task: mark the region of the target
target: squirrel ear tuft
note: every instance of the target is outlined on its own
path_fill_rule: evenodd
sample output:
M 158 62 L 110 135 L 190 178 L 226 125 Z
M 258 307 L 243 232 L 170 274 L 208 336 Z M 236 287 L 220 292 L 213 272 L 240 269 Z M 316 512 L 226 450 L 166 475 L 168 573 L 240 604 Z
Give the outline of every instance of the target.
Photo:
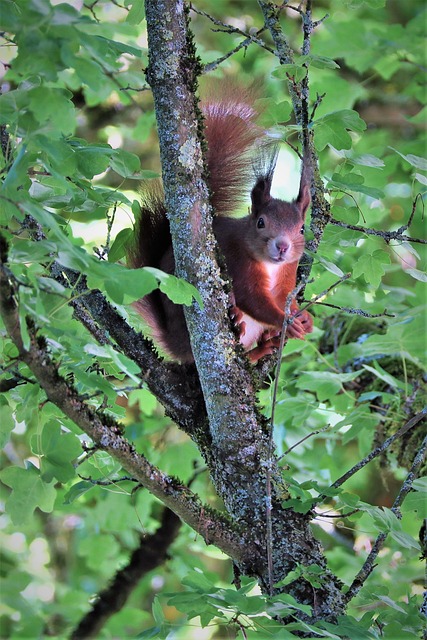
M 311 201 L 311 195 L 310 190 L 312 178 L 312 169 L 310 161 L 311 160 L 309 150 L 305 148 L 303 157 L 301 177 L 298 196 L 295 202 L 298 206 L 302 217 L 304 218 Z
M 271 181 L 267 178 L 258 178 L 251 192 L 252 208 L 253 213 L 259 212 L 271 199 L 270 191 L 271 187 Z
M 260 145 L 253 161 L 253 167 L 255 179 L 255 183 L 251 193 L 252 203 L 252 209 L 255 214 L 266 205 L 271 199 L 270 191 L 278 155 L 278 147 L 275 143 L 269 142 Z
M 311 202 L 310 185 L 306 183 L 301 180 L 299 192 L 296 202 L 299 208 L 302 217 L 304 217 Z

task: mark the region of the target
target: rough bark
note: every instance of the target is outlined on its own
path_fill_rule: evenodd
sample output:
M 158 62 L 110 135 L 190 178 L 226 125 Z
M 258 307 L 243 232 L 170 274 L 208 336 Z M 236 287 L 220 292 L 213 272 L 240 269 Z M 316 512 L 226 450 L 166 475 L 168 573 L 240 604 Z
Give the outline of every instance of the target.
M 193 351 L 206 404 L 212 453 L 207 461 L 216 488 L 233 520 L 246 524 L 260 552 L 253 563 L 240 565 L 241 572 L 257 576 L 267 591 L 299 563 L 305 565 L 318 564 L 325 567 L 326 586 L 314 591 L 305 580 L 296 580 L 288 589 L 301 603 L 312 603 L 315 617 L 332 619 L 342 611 L 342 597 L 337 579 L 328 573 L 320 548 L 309 529 L 309 516 L 293 513 L 280 507 L 286 493 L 275 457 L 271 455 L 269 429 L 256 409 L 254 384 L 246 363 L 234 354 L 231 335 L 225 319 L 227 303 L 215 258 L 207 189 L 204 180 L 198 111 L 194 96 L 198 70 L 184 6 L 181 2 L 146 0 L 147 25 L 150 55 L 148 77 L 154 96 L 159 134 L 166 202 L 171 227 L 177 274 L 198 286 L 204 303 L 203 311 L 194 304 L 186 313 Z M 271 532 L 267 537 L 266 516 L 266 496 L 268 482 L 271 486 Z M 273 572 L 271 576 L 267 560 L 267 546 L 271 548 Z

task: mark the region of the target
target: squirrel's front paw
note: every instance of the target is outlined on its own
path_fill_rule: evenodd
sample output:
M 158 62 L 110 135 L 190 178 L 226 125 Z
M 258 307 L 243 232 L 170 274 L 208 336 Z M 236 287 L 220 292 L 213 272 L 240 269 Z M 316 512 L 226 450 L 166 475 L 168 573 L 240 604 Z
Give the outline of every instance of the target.
M 234 305 L 229 308 L 229 315 L 232 322 L 235 330 L 237 334 L 240 338 L 244 336 L 246 332 L 246 324 L 243 320 L 243 312 L 236 306 Z
M 311 333 L 313 330 L 313 318 L 309 312 L 305 310 L 300 313 L 299 318 L 304 328 L 305 333 Z
M 281 330 L 277 329 L 266 329 L 262 334 L 258 341 L 259 346 L 265 345 L 270 346 L 275 348 L 279 347 L 280 344 Z
M 287 336 L 290 338 L 304 339 L 306 334 L 312 332 L 313 328 L 313 319 L 311 315 L 306 311 L 297 312 L 292 318 L 292 321 L 288 324 L 287 329 Z

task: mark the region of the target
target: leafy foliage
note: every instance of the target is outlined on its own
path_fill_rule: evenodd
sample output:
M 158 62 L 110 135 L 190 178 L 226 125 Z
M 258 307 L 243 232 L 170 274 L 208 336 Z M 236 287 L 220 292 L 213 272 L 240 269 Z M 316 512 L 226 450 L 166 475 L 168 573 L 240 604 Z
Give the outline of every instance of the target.
M 314 3 L 315 19 L 331 14 L 315 29 L 310 56 L 295 56 L 294 63 L 274 68 L 274 59 L 254 44 L 228 58 L 216 75 L 239 76 L 247 85 L 256 77 L 266 77 L 263 122 L 292 146 L 298 137 L 289 102 L 282 99 L 287 78 L 299 82 L 309 73 L 315 142 L 330 201 L 333 224 L 327 225 L 305 294 L 307 302 L 317 296 L 315 331 L 308 341 L 289 340 L 283 357 L 274 412 L 275 441 L 290 492 L 283 505 L 302 514 L 314 509 L 313 525 L 331 567 L 348 589 L 378 534 L 388 534 L 378 565 L 338 624 L 320 622 L 315 626 L 296 620 L 295 610 L 310 613 L 289 594 L 269 598 L 247 579 L 234 589 L 229 561 L 213 547 L 205 547 L 188 527 L 183 527 L 166 563 L 140 579 L 125 608 L 106 623 L 99 637 L 196 637 L 200 627 L 212 629 L 211 638 L 220 637 L 222 626 L 244 632 L 246 638 L 291 638 L 301 630 L 317 637 L 399 638 L 419 634 L 422 574 L 418 536 L 425 510 L 425 478 L 414 482 L 399 514 L 390 508 L 422 442 L 422 427 L 416 426 L 379 459 L 356 474 L 343 487 L 331 488 L 332 483 L 423 408 L 426 246 L 384 236 L 409 223 L 408 237 L 419 238 L 422 232 L 421 206 L 427 180 L 420 132 L 423 121 L 422 102 L 423 2 L 395 3 L 384 0 L 327 0 Z M 153 105 L 145 86 L 144 9 L 142 2 L 99 2 L 77 9 L 73 3 L 52 4 L 47 0 L 5 1 L 2 13 L 2 62 L 7 66 L 0 103 L 2 136 L 1 233 L 8 244 L 7 267 L 18 292 L 23 347 L 29 348 L 33 322 L 62 374 L 93 409 L 102 409 L 121 422 L 136 450 L 212 504 L 218 503 L 195 445 L 172 424 L 146 386 L 139 366 L 107 341 L 101 345 L 74 315 L 69 303 L 81 295 L 77 285 L 83 278 L 90 290 L 101 289 L 124 317 L 136 323 L 130 303 L 158 287 L 177 303 L 188 304 L 201 296 L 189 284 L 150 268 L 130 271 L 121 263 L 136 209 L 138 181 L 158 175 Z M 141 535 L 155 532 L 162 513 L 159 501 L 128 477 L 118 461 L 92 445 L 78 427 L 48 400 L 27 366 L 17 359 L 17 349 L 2 328 L 3 377 L 1 398 L 2 486 L 2 637 L 63 637 L 85 615 L 91 599 L 125 563 Z M 210 63 L 239 44 L 242 34 L 211 31 L 207 18 L 193 13 L 193 25 L 203 63 Z M 213 4 L 202 0 L 196 6 L 248 33 L 262 24 L 259 9 L 222 0 Z M 324 578 L 318 565 L 299 566 L 282 583 L 302 577 L 316 588 Z M 293 49 L 301 47 L 297 13 L 288 8 L 281 17 Z M 273 389 L 267 384 L 258 395 L 266 417 L 273 413 Z M 365 233 L 359 227 L 381 230 L 377 235 Z M 287 625 L 279 625 L 276 616 L 287 617 Z M 70 269 L 82 275 L 73 283 Z

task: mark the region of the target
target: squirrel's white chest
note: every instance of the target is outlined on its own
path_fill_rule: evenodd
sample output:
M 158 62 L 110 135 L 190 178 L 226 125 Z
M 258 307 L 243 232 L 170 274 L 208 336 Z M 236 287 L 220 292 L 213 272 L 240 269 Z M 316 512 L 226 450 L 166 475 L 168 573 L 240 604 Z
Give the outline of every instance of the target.
M 268 325 L 261 323 L 252 317 L 245 313 L 243 313 L 242 322 L 245 322 L 245 334 L 240 337 L 240 342 L 246 351 L 258 341 L 265 330 L 269 328 Z M 265 267 L 269 277 L 269 290 L 273 291 L 277 283 L 281 264 L 267 263 L 266 262 Z
M 245 325 L 245 331 L 244 335 L 240 337 L 240 342 L 245 350 L 249 350 L 254 343 L 258 342 L 262 334 L 267 327 L 256 320 L 247 314 L 243 313 L 242 321 Z

